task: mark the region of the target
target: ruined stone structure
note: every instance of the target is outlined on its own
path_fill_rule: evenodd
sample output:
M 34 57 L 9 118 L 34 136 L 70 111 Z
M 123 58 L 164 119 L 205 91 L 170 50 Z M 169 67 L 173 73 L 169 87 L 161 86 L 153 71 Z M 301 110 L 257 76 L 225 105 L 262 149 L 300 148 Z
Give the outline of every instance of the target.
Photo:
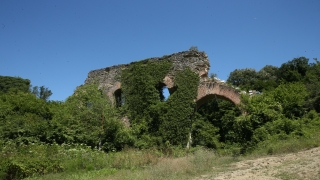
M 185 51 L 176 53 L 158 58 L 151 58 L 144 61 L 157 61 L 168 60 L 173 62 L 173 67 L 169 71 L 163 80 L 163 84 L 169 89 L 170 94 L 173 93 L 175 87 L 174 78 L 175 72 L 183 70 L 189 68 L 194 72 L 198 74 L 200 78 L 200 82 L 198 90 L 198 95 L 196 101 L 199 106 L 205 102 L 208 98 L 217 97 L 226 99 L 231 101 L 236 104 L 240 104 L 240 94 L 234 89 L 221 82 L 214 81 L 208 77 L 208 73 L 210 65 L 207 54 L 203 52 L 193 51 Z M 121 81 L 120 83 L 121 70 L 126 68 L 131 64 L 123 64 L 91 71 L 90 71 L 86 80 L 85 79 L 85 83 L 89 83 L 96 80 L 99 84 L 99 88 L 104 90 L 104 91 L 109 97 L 113 101 L 115 95 L 117 91 L 121 89 Z
M 225 99 L 231 101 L 235 104 L 239 104 L 240 102 L 240 94 L 233 88 L 228 86 L 223 83 L 219 82 L 214 82 L 211 81 L 207 82 L 201 82 L 198 88 L 198 95 L 196 100 L 197 104 L 198 108 L 199 107 L 209 99 L 214 98 L 220 98 Z

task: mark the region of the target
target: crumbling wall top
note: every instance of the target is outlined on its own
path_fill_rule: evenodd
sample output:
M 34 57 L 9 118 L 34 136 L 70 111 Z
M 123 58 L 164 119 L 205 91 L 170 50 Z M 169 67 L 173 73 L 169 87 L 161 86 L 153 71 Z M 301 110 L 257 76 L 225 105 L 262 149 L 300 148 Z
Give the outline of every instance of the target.
M 172 61 L 173 65 L 172 67 L 166 76 L 174 80 L 174 76 L 175 72 L 183 70 L 189 68 L 196 73 L 201 77 L 200 81 L 205 81 L 208 77 L 208 73 L 210 65 L 207 54 L 205 52 L 193 51 L 184 51 L 182 52 L 174 53 L 170 55 L 166 55 L 162 57 L 157 57 L 141 60 L 146 62 L 151 61 Z M 136 62 L 132 62 L 129 64 L 122 64 L 104 68 L 90 71 L 86 80 L 85 79 L 85 83 L 90 83 L 93 81 L 97 81 L 99 84 L 99 88 L 103 88 L 106 93 L 113 91 L 117 83 L 119 83 L 120 78 L 122 69 L 128 68 L 129 65 Z

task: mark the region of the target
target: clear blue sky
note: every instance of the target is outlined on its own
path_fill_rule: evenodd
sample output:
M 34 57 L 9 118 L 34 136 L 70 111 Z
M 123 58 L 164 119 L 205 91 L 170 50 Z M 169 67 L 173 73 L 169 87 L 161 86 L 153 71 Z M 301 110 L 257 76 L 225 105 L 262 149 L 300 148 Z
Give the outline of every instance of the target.
M 32 85 L 48 87 L 53 93 L 50 100 L 64 100 L 71 95 L 77 86 L 83 84 L 90 70 L 98 69 L 118 64 L 122 64 L 152 57 L 159 57 L 173 53 L 188 50 L 190 46 L 198 46 L 199 51 L 204 51 L 208 54 L 211 65 L 210 72 L 218 74 L 219 79 L 227 79 L 230 72 L 236 69 L 251 68 L 258 70 L 267 65 L 273 65 L 278 66 L 296 57 L 305 56 L 312 62 L 314 57 L 320 58 L 320 0 L 314 0 L 189 0 L 94 0 L 90 1 L 76 0 L 0 0 L 0 75 L 7 76 L 17 76 L 31 80 Z

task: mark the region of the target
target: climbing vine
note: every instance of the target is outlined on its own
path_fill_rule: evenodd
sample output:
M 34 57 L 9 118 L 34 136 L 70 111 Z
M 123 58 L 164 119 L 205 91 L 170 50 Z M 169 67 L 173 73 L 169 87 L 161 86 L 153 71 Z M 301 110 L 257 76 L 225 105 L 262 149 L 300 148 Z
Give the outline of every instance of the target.
M 151 62 L 147 60 L 131 63 L 127 69 L 122 70 L 121 78 L 123 94 L 125 98 L 125 108 L 129 111 L 129 115 L 133 122 L 137 120 L 137 124 L 140 121 L 137 119 L 141 119 L 148 114 L 149 107 L 153 104 L 155 104 L 160 100 L 159 91 L 157 88 L 162 81 L 166 74 L 172 66 L 172 62 L 167 61 L 155 62 Z
M 199 78 L 197 74 L 188 69 L 176 72 L 174 81 L 176 85 L 175 92 L 165 101 L 162 93 L 163 85 L 164 87 L 163 80 L 165 76 L 169 71 L 173 64 L 169 60 L 155 61 L 151 61 L 146 60 L 130 64 L 127 69 L 122 70 L 121 78 L 123 95 L 125 99 L 124 108 L 127 116 L 129 116 L 132 127 L 137 137 L 137 141 L 141 140 L 138 146 L 162 145 L 165 141 L 175 145 L 184 145 L 187 143 L 187 139 L 191 126 L 191 121 L 194 110 L 195 103 L 194 100 L 197 94 L 197 89 L 199 82 Z
M 162 116 L 163 120 L 161 126 L 161 130 L 163 138 L 168 141 L 172 144 L 177 145 L 186 145 L 188 140 L 188 136 L 191 129 L 192 121 L 195 105 L 194 99 L 196 98 L 199 81 L 199 76 L 193 72 L 189 69 L 184 69 L 186 70 L 181 71 L 176 74 L 175 82 L 178 88 L 175 93 L 173 93 L 170 97 L 167 102 L 167 113 Z

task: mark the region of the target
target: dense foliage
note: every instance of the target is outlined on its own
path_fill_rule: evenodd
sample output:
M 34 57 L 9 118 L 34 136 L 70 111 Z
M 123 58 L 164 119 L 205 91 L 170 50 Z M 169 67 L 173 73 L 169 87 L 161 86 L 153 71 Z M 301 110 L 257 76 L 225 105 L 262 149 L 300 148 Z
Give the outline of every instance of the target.
M 195 105 L 194 99 L 196 98 L 197 94 L 197 90 L 199 82 L 199 77 L 193 72 L 189 69 L 187 69 L 177 73 L 175 81 L 178 87 L 176 91 L 170 96 L 165 105 L 160 112 L 159 116 L 161 117 L 161 121 L 160 130 L 162 133 L 161 135 L 163 139 L 171 144 L 176 145 L 181 145 L 183 146 L 187 144 L 188 140 L 188 136 L 191 129 L 194 111 Z
M 117 95 L 121 102 L 116 105 L 112 104 L 97 84 L 88 84 L 78 87 L 73 94 L 63 102 L 47 100 L 52 92 L 43 86 L 30 88 L 30 81 L 21 78 L 0 76 L 0 179 L 18 179 L 52 173 L 87 170 L 99 170 L 103 168 L 109 168 L 108 174 L 120 168 L 129 168 L 126 163 L 132 163 L 126 156 L 119 159 L 111 154 L 115 152 L 130 148 L 147 149 L 168 155 L 173 154 L 172 150 L 190 145 L 197 148 L 204 147 L 216 149 L 220 153 L 236 155 L 250 153 L 266 149 L 267 153 L 271 154 L 277 151 L 273 145 L 288 142 L 295 142 L 300 139 L 308 143 L 305 147 L 318 146 L 320 142 L 314 142 L 315 136 L 319 136 L 320 124 L 320 63 L 317 59 L 311 64 L 307 58 L 301 57 L 284 63 L 279 67 L 268 65 L 258 71 L 249 68 L 243 69 L 237 69 L 231 73 L 227 81 L 230 85 L 248 93 L 242 95 L 242 103 L 237 106 L 230 101 L 214 98 L 197 108 L 194 101 L 199 81 L 199 76 L 189 69 L 176 72 L 174 81 L 176 86 L 170 90 L 171 94 L 166 100 L 162 91 L 165 86 L 162 81 L 166 74 L 172 67 L 172 62 L 164 60 L 160 61 L 152 61 L 146 60 L 130 64 L 128 68 L 122 71 L 120 79 L 122 83 L 122 88 Z M 151 159 L 154 155 L 148 155 L 134 167 L 141 167 L 155 162 Z M 263 92 L 259 94 L 248 94 L 249 89 Z M 127 117 L 131 122 L 125 125 L 120 119 Z
M 37 87 L 39 86 L 34 86 L 32 89 L 32 94 L 33 94 L 37 97 L 46 101 L 47 101 L 52 94 L 53 94 L 52 91 L 47 88 L 43 86 Z
M 18 91 L 27 92 L 29 91 L 30 83 L 31 83 L 30 80 L 21 78 L 19 77 L 1 76 L 0 77 L 0 93 L 3 92 L 5 93 L 9 91 L 10 90 L 14 90 Z
M 156 145 L 170 144 L 175 145 L 186 145 L 188 141 L 188 135 L 191 130 L 191 122 L 195 104 L 194 100 L 197 94 L 197 89 L 199 81 L 199 77 L 189 69 L 184 70 L 175 74 L 175 82 L 178 88 L 176 88 L 174 93 L 169 97 L 167 101 L 164 101 L 163 90 L 164 85 L 162 82 L 172 65 L 172 62 L 164 60 L 157 62 L 151 62 L 147 60 L 131 64 L 129 68 L 125 70 L 123 70 L 121 78 L 123 95 L 125 100 L 125 103 L 123 109 L 129 116 L 133 129 L 133 131 L 137 138 L 136 145 L 138 147 L 144 148 Z

